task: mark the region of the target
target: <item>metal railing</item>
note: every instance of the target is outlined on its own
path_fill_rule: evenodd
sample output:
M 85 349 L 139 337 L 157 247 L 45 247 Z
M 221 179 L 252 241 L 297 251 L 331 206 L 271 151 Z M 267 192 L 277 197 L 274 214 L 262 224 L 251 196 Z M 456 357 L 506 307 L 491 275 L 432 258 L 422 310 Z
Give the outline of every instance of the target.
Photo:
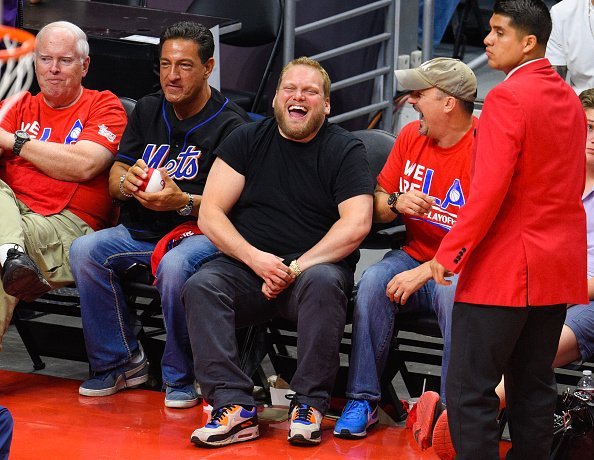
M 380 67 L 372 69 L 331 84 L 332 91 L 355 85 L 372 79 L 381 79 L 379 101 L 353 110 L 330 117 L 330 121 L 338 123 L 365 115 L 382 111 L 381 128 L 390 129 L 393 115 L 392 111 L 394 88 L 394 64 L 395 0 L 379 0 L 357 8 L 297 27 L 295 26 L 296 0 L 285 0 L 285 25 L 283 47 L 283 59 L 285 64 L 294 58 L 295 37 L 331 25 L 381 9 L 385 10 L 384 31 L 373 36 L 310 56 L 314 60 L 322 61 L 378 44 L 382 44 L 381 52 L 382 56 Z

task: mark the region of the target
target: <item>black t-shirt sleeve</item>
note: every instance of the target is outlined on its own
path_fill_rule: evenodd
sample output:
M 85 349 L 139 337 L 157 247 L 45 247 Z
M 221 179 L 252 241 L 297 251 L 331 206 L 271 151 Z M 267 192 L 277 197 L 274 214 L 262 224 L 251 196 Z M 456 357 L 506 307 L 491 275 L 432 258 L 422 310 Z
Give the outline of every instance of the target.
M 249 147 L 251 144 L 250 140 L 252 136 L 250 135 L 251 129 L 250 124 L 244 124 L 234 129 L 214 151 L 214 155 L 220 158 L 232 168 L 240 174 L 244 176 L 246 175 L 248 164 Z
M 360 140 L 353 138 L 346 143 L 344 156 L 337 174 L 334 190 L 334 197 L 337 204 L 356 196 L 361 195 L 373 195 L 374 187 L 374 181 L 369 169 L 369 165 L 364 145 Z

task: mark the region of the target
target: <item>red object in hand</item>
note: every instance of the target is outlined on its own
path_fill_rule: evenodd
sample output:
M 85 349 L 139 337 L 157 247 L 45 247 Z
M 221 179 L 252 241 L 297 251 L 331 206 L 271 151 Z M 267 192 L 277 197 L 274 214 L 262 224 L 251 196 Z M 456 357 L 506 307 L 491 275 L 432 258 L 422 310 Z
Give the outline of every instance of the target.
M 148 176 L 139 187 L 140 190 L 149 193 L 161 191 L 165 185 L 164 180 L 162 179 L 160 171 L 154 168 L 149 168 L 147 172 Z

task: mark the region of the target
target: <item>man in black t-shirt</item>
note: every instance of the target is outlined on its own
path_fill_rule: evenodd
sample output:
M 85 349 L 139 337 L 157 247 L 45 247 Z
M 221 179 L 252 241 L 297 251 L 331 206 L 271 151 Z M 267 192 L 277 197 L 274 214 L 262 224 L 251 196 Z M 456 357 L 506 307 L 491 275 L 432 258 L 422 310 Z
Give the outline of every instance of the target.
M 207 174 L 214 160 L 213 151 L 228 134 L 248 119 L 245 112 L 208 85 L 207 80 L 214 67 L 214 44 L 211 32 L 201 24 L 182 22 L 169 27 L 161 37 L 160 62 L 160 76 L 162 91 L 147 96 L 138 101 L 131 115 L 109 178 L 110 195 L 121 202 L 121 225 L 75 240 L 70 252 L 71 264 L 80 295 L 83 327 L 92 376 L 79 387 L 79 394 L 86 396 L 107 396 L 127 387 L 137 386 L 148 379 L 148 362 L 129 323 L 129 312 L 120 284 L 121 278 L 133 264 L 152 265 L 162 305 L 167 334 L 162 364 L 163 381 L 166 386 L 165 406 L 176 408 L 192 407 L 198 403 L 191 351 L 180 293 L 185 281 L 206 261 L 219 252 L 206 236 L 199 234 L 196 221 Z M 163 190 L 155 192 L 142 191 L 140 187 L 148 175 L 149 168 L 157 168 L 163 180 Z
M 217 446 L 253 439 L 259 436 L 256 410 L 252 395 L 253 381 L 240 370 L 235 328 L 262 322 L 279 315 L 298 323 L 298 366 L 290 386 L 296 393 L 290 408 L 291 421 L 288 439 L 292 444 L 315 444 L 321 441 L 321 420 L 327 409 L 339 362 L 339 345 L 343 334 L 347 303 L 353 284 L 354 266 L 358 257 L 357 248 L 371 227 L 373 184 L 362 143 L 348 132 L 328 122 L 330 83 L 328 75 L 318 62 L 303 57 L 288 63 L 282 71 L 273 104 L 276 117 L 238 128 L 216 149 L 214 162 L 204 192 L 199 221 L 202 230 L 224 254 L 201 268 L 186 284 L 182 293 L 194 355 L 195 373 L 205 398 L 214 408 L 209 422 L 192 433 L 191 439 L 196 445 Z

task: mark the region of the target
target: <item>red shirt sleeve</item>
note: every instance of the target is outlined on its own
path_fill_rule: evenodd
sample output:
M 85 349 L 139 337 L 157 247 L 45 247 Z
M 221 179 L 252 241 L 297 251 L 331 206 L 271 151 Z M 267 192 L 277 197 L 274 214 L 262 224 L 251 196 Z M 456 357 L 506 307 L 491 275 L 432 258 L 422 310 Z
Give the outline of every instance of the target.
M 97 143 L 105 147 L 115 155 L 127 122 L 127 115 L 120 101 L 114 94 L 109 91 L 102 91 L 96 93 L 87 119 L 83 130 L 78 138 L 78 141 L 85 140 Z

